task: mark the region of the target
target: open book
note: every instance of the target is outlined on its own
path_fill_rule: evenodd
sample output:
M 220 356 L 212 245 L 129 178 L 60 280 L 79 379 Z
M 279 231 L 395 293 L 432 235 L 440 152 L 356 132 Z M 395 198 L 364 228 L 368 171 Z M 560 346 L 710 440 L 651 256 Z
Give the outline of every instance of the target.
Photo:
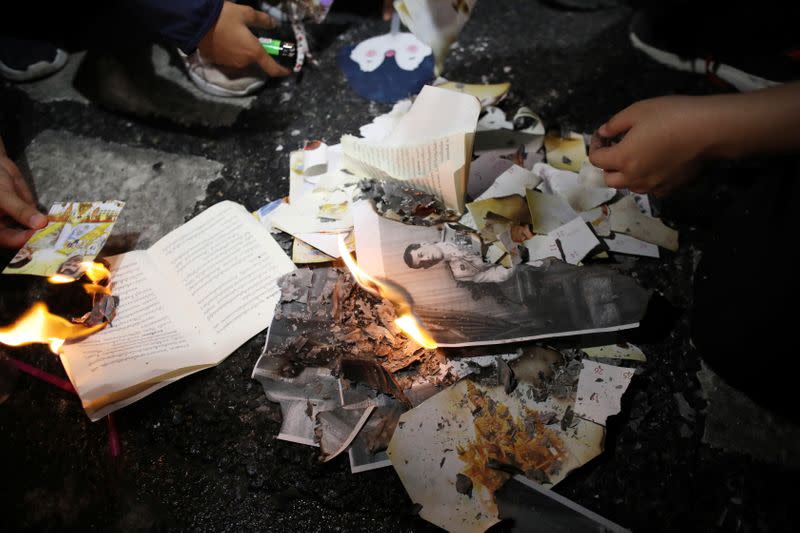
M 448 208 L 461 213 L 464 209 L 464 199 L 480 105 L 478 99 L 467 94 L 425 85 L 409 110 L 385 139 L 379 142 L 373 142 L 348 135 L 342 137 L 342 167 L 356 175 L 383 180 L 392 179 L 408 181 L 411 186 L 437 196 Z
M 293 264 L 267 230 L 242 206 L 228 200 L 211 207 L 187 223 L 163 237 L 148 250 L 134 251 L 107 258 L 112 266 L 114 294 L 121 298 L 114 324 L 80 342 L 63 345 L 61 359 L 89 417 L 96 420 L 189 374 L 217 365 L 252 336 L 269 326 L 280 293 L 275 280 L 294 269 Z

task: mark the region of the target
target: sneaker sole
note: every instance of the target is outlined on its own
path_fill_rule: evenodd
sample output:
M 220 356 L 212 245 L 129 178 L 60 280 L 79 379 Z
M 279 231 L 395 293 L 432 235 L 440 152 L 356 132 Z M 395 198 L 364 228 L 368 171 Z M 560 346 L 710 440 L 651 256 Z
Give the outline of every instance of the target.
M 57 49 L 56 56 L 52 62 L 42 61 L 37 62 L 27 67 L 25 71 L 9 68 L 0 62 L 0 75 L 9 80 L 15 82 L 31 82 L 46 77 L 55 73 L 62 69 L 65 65 L 69 57 L 67 53 L 61 49 Z
M 217 85 L 210 83 L 197 74 L 191 69 L 191 68 L 187 69 L 190 78 L 200 90 L 208 94 L 221 97 L 239 97 L 248 96 L 263 86 L 265 82 L 263 81 L 257 81 L 244 89 L 237 91 L 226 89 Z
M 630 39 L 634 47 L 658 62 L 677 70 L 695 73 L 706 73 L 706 60 L 698 58 L 694 59 L 684 59 L 677 55 L 651 46 L 640 40 L 635 33 L 630 33 Z M 738 90 L 744 92 L 780 85 L 780 83 L 753 75 L 721 62 L 713 73 L 718 77 L 730 84 Z

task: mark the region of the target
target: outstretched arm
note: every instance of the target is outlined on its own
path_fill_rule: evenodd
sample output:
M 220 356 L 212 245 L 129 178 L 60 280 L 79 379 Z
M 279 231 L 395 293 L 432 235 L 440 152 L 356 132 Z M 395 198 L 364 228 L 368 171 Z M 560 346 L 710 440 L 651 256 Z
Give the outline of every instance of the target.
M 652 192 L 658 195 L 668 194 L 694 176 L 701 162 L 708 159 L 732 159 L 754 155 L 800 151 L 800 81 L 748 93 L 702 96 L 672 96 L 655 98 L 637 102 L 615 115 L 600 127 L 590 149 L 590 162 L 606 171 L 606 184 L 612 187 L 627 188 L 635 192 Z M 602 141 L 624 134 L 624 138 L 616 145 L 604 146 Z

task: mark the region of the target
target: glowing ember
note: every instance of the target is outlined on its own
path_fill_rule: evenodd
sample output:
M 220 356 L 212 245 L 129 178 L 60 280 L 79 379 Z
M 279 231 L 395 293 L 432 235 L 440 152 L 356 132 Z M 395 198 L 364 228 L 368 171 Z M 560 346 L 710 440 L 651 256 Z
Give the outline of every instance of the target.
M 36 343 L 44 343 L 49 344 L 51 351 L 57 354 L 60 348 L 66 340 L 80 338 L 91 334 L 105 327 L 105 323 L 90 327 L 73 323 L 50 312 L 44 303 L 39 302 L 35 304 L 18 320 L 11 326 L 4 328 L 0 328 L 0 343 L 12 346 L 18 346 Z
M 422 327 L 413 312 L 410 298 L 404 289 L 386 280 L 381 281 L 372 277 L 359 267 L 348 250 L 343 234 L 339 234 L 338 244 L 342 259 L 359 285 L 372 294 L 389 301 L 394 305 L 397 317 L 394 322 L 399 328 L 420 345 L 427 349 L 435 349 L 438 345 L 429 334 Z

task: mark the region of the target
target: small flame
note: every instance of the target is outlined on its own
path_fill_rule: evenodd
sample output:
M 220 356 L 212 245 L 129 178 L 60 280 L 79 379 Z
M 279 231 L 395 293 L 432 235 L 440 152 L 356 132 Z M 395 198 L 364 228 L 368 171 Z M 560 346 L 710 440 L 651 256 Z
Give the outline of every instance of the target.
M 413 312 L 410 300 L 403 289 L 394 284 L 387 281 L 381 281 L 371 276 L 359 267 L 348 250 L 343 234 L 339 234 L 338 245 L 342 259 L 359 285 L 370 293 L 390 301 L 395 307 L 397 317 L 394 322 L 399 328 L 420 345 L 427 349 L 435 349 L 438 345 L 419 323 Z
M 110 277 L 110 271 L 102 263 L 90 261 L 85 261 L 80 263 L 81 269 L 75 277 L 62 274 L 56 274 L 48 278 L 49 283 L 60 284 L 72 283 L 84 275 L 95 284 L 100 282 Z
M 11 346 L 18 346 L 36 343 L 44 343 L 49 344 L 51 351 L 57 355 L 65 341 L 86 336 L 106 327 L 104 323 L 89 327 L 73 323 L 49 312 L 45 303 L 37 302 L 25 314 L 9 327 L 0 328 L 0 343 Z

